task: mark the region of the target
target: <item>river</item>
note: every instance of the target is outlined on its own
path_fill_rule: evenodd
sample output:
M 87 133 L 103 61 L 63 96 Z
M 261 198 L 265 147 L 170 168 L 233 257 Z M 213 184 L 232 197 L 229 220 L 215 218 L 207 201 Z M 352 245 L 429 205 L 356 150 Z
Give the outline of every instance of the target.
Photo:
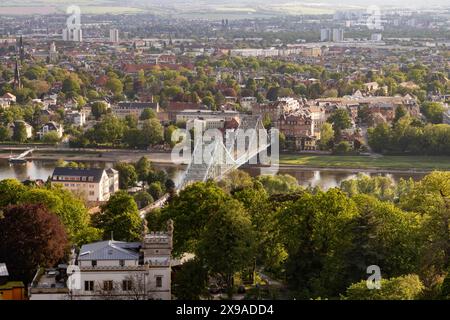
M 342 181 L 357 177 L 357 172 L 350 170 L 333 170 L 327 169 L 309 170 L 305 168 L 280 168 L 277 173 L 285 174 L 289 174 L 295 177 L 298 181 L 300 185 L 307 187 L 320 187 L 323 189 L 328 189 L 334 187 L 339 186 Z M 15 178 L 22 181 L 28 179 L 41 179 L 45 180 L 52 175 L 53 170 L 57 162 L 46 160 L 39 160 L 29 161 L 24 164 L 9 164 L 7 159 L 0 159 L 0 180 L 8 178 Z M 402 178 L 407 179 L 411 177 L 415 180 L 421 179 L 426 173 L 392 172 L 363 172 L 369 175 L 381 175 L 391 177 L 394 181 L 398 181 Z M 183 168 L 179 167 L 169 166 L 161 164 L 153 164 L 156 169 L 165 169 L 176 184 L 180 181 L 183 173 Z M 244 168 L 243 170 L 254 176 L 261 174 L 259 168 Z M 93 165 L 99 167 L 111 167 L 114 163 L 102 162 L 92 162 Z

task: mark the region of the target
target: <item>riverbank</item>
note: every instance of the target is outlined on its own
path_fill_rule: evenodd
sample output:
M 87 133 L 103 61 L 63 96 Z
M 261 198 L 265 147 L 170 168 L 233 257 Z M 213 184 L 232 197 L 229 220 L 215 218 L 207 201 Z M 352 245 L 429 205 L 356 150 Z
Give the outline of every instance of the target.
M 63 160 L 66 161 L 83 162 L 87 162 L 91 161 L 96 162 L 104 162 L 108 163 L 121 161 L 126 162 L 134 162 L 143 156 L 147 157 L 151 162 L 169 165 L 173 164 L 171 158 L 171 153 L 163 152 L 154 152 L 146 150 L 134 150 L 112 149 L 74 149 L 43 147 L 45 148 L 39 148 L 30 155 L 25 158 L 28 160 L 53 161 Z M 12 155 L 17 155 L 28 149 L 21 147 L 0 147 L 0 159 L 8 159 Z
M 307 154 L 281 154 L 279 166 L 285 169 L 324 170 L 348 172 L 349 171 L 358 172 L 362 171 L 383 172 L 428 172 L 434 170 L 450 170 L 450 157 L 446 156 L 407 156 L 359 155 L 355 156 L 337 155 Z M 179 166 L 171 161 L 171 152 L 165 152 L 142 150 L 106 149 L 73 149 L 44 147 L 36 150 L 26 159 L 30 160 L 53 161 L 61 160 L 79 162 L 99 162 L 112 163 L 120 161 L 129 162 L 134 162 L 143 156 L 147 157 L 152 163 L 169 166 Z M 0 159 L 8 159 L 11 153 L 14 155 L 19 154 L 28 148 L 21 147 L 0 147 Z
M 377 171 L 382 171 L 386 170 L 390 171 L 407 172 L 423 172 L 435 170 L 450 170 L 450 157 L 440 156 L 429 157 L 427 156 L 384 156 L 380 155 L 374 156 L 317 155 L 280 155 L 280 167 L 290 167 L 314 169 L 325 169 L 334 170 L 338 169 L 347 170 L 355 170 L 355 172 L 362 170 L 366 171 L 370 170 Z

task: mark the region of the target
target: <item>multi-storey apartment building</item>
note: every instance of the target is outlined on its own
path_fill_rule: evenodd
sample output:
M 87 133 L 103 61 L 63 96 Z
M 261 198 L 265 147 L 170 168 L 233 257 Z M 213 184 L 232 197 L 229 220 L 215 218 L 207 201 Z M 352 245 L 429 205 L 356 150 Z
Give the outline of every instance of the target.
M 90 202 L 100 202 L 107 201 L 112 194 L 119 190 L 119 180 L 118 172 L 112 168 L 106 169 L 92 168 L 86 169 L 82 168 L 58 167 L 54 169 L 54 170 L 51 180 L 52 185 L 59 185 L 81 196 L 86 200 Z
M 111 108 L 113 114 L 120 118 L 124 118 L 129 115 L 139 118 L 143 111 L 148 108 L 154 110 L 157 114 L 159 111 L 159 103 L 155 102 L 120 102 L 116 105 L 112 105 Z
M 285 135 L 286 139 L 286 143 L 288 148 L 296 150 L 315 150 L 315 141 L 316 139 L 314 135 L 314 121 L 308 111 L 304 110 L 299 110 L 294 112 L 283 114 L 278 120 L 276 124 L 277 128 Z

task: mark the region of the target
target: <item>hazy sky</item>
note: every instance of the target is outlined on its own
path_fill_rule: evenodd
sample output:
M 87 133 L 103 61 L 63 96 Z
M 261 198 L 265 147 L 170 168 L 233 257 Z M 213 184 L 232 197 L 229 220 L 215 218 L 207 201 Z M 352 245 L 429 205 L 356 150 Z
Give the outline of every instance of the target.
M 242 5 L 249 4 L 258 5 L 283 3 L 314 4 L 320 4 L 336 6 L 343 5 L 347 6 L 352 5 L 367 7 L 371 5 L 405 7 L 403 8 L 414 7 L 423 7 L 440 5 L 450 7 L 450 0 L 105 0 L 99 1 L 95 0 L 87 1 L 80 1 L 79 5 L 103 5 L 107 2 L 128 6 L 126 5 L 149 5 L 153 4 L 173 6 L 178 4 L 186 6 L 190 4 L 197 5 L 207 4 L 220 5 Z M 13 3 L 16 5 L 21 4 L 25 6 L 32 4 L 38 4 L 42 5 L 42 3 L 51 4 L 61 4 L 61 0 L 28 0 L 24 3 L 23 0 L 6 0 L 6 5 Z M 78 0 L 73 0 L 73 4 L 77 4 Z M 2 4 L 3 0 L 0 0 L 0 5 Z M 66 1 L 62 3 L 67 3 Z

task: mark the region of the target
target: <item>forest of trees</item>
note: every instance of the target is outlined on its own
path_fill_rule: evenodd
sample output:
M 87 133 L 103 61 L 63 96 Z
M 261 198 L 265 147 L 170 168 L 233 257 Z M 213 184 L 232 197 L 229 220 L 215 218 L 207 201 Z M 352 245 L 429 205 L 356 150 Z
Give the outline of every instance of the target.
M 318 189 L 306 189 L 299 187 L 295 179 L 288 176 L 259 177 L 253 178 L 242 172 L 236 172 L 219 184 L 212 182 L 192 184 L 175 196 L 166 207 L 147 216 L 148 224 L 157 229 L 169 218 L 174 220 L 174 254 L 179 255 L 188 252 L 194 253 L 196 257 L 175 281 L 182 298 L 197 298 L 205 292 L 205 278 L 208 274 L 219 278 L 232 295 L 231 277 L 238 273 L 242 274 L 255 268 L 271 274 L 286 283 L 289 289 L 289 296 L 301 299 L 438 299 L 448 297 L 450 239 L 449 228 L 450 206 L 450 176 L 448 172 L 433 172 L 419 181 L 405 180 L 395 183 L 389 178 L 378 176 L 370 178 L 361 174 L 357 179 L 344 181 L 340 187 L 325 191 Z M 377 265 L 381 269 L 383 290 L 374 292 L 365 288 L 368 265 Z M 182 289 L 188 287 L 197 288 L 195 295 Z M 198 274 L 193 278 L 188 278 L 188 274 Z

